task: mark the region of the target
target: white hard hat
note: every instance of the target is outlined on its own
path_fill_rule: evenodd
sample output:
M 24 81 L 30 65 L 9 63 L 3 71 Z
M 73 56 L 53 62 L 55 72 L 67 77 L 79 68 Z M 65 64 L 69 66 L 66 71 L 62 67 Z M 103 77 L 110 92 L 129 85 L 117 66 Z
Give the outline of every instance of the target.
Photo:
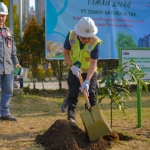
M 93 20 L 89 17 L 82 17 L 75 26 L 74 29 L 74 30 L 76 33 L 78 35 L 82 37 L 91 37 L 97 34 L 98 30 L 98 29 L 95 24 Z
M 8 15 L 8 9 L 6 5 L 4 3 L 0 2 L 0 14 L 4 15 Z

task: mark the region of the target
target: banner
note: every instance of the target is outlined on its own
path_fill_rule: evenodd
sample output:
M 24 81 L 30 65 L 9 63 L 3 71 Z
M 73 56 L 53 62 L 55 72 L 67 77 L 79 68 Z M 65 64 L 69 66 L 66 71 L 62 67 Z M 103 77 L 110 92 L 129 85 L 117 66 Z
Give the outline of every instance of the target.
M 46 49 L 45 51 L 46 59 L 59 60 L 64 60 L 63 51 L 63 45 L 66 37 L 70 30 L 73 30 L 78 21 L 82 17 L 90 17 L 94 20 L 96 25 L 98 28 L 98 33 L 97 35 L 103 42 L 100 48 L 100 54 L 99 59 L 118 59 L 118 51 L 119 47 L 126 47 L 124 48 L 133 47 L 150 47 L 150 0 L 142 0 L 144 1 L 136 0 L 80 0 L 82 1 L 76 0 L 46 0 L 46 12 L 45 10 L 46 16 Z

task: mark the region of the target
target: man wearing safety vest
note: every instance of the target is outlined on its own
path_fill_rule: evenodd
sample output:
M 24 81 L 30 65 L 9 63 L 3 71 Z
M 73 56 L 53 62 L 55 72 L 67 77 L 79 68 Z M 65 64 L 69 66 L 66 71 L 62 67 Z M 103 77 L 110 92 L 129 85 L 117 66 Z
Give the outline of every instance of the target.
M 0 2 L 0 86 L 1 90 L 0 105 L 0 120 L 16 121 L 18 120 L 14 117 L 10 115 L 10 111 L 9 108 L 10 104 L 10 100 L 13 93 L 13 87 L 14 75 L 13 76 L 14 65 L 16 68 L 20 67 L 16 52 L 16 47 L 14 42 L 13 33 L 11 29 L 5 26 L 5 22 L 8 14 L 8 9 L 6 5 L 4 3 Z
M 97 71 L 96 73 L 97 65 L 97 61 L 99 57 L 100 49 L 100 45 L 102 44 L 102 40 L 97 37 L 96 35 L 98 31 L 98 29 L 95 24 L 93 20 L 89 17 L 82 17 L 75 26 L 73 31 L 72 29 L 67 36 L 67 37 L 64 44 L 64 57 L 66 62 L 70 67 L 69 73 L 67 81 L 69 88 L 69 93 L 67 98 L 65 102 L 68 106 L 67 114 L 68 116 L 68 120 L 75 122 L 75 111 L 78 100 L 78 96 L 80 91 L 80 89 L 82 93 L 84 89 L 86 90 L 89 100 L 91 106 L 93 106 L 96 104 L 97 84 Z M 79 77 L 79 73 L 80 73 L 82 77 L 84 82 L 80 86 Z

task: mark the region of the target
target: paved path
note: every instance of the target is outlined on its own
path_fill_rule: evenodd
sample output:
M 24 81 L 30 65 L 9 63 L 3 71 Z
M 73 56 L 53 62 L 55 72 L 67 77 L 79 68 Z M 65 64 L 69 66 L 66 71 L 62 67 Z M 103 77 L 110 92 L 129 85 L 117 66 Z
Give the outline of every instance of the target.
M 59 82 L 44 82 L 44 88 L 47 89 L 59 89 Z M 31 82 L 24 82 L 23 85 L 25 87 L 30 86 L 28 87 L 33 88 L 33 83 Z M 36 88 L 39 89 L 43 89 L 43 87 L 42 82 L 36 82 Z M 68 89 L 68 85 L 66 81 L 63 81 L 62 84 L 62 88 L 67 89 Z M 19 88 L 20 86 L 20 85 L 18 81 L 17 84 Z M 102 84 L 101 86 L 103 86 Z
M 47 89 L 59 89 L 59 82 L 44 82 L 44 88 Z M 43 87 L 42 82 L 36 82 L 35 86 L 36 86 L 37 89 L 43 89 Z M 23 85 L 24 87 L 28 87 L 26 86 L 30 85 L 30 88 L 33 88 L 33 83 L 31 82 L 26 83 L 28 82 L 24 82 Z M 67 82 L 62 82 L 62 88 L 68 89 L 68 87 Z M 17 84 L 19 85 L 18 82 Z

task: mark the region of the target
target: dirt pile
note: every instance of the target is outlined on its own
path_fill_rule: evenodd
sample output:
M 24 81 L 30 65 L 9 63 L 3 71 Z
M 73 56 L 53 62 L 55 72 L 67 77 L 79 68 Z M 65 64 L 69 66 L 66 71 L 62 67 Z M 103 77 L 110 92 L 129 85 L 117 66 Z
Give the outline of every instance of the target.
M 42 144 L 45 148 L 45 150 L 90 150 L 104 150 L 107 148 L 111 147 L 112 144 L 110 143 L 113 141 L 119 141 L 119 137 L 118 134 L 114 133 L 112 133 L 103 137 L 102 137 L 97 140 L 93 142 L 90 142 L 86 133 L 75 124 L 70 121 L 66 120 L 57 120 L 45 133 L 41 135 L 37 135 L 36 140 L 36 141 L 38 144 Z

